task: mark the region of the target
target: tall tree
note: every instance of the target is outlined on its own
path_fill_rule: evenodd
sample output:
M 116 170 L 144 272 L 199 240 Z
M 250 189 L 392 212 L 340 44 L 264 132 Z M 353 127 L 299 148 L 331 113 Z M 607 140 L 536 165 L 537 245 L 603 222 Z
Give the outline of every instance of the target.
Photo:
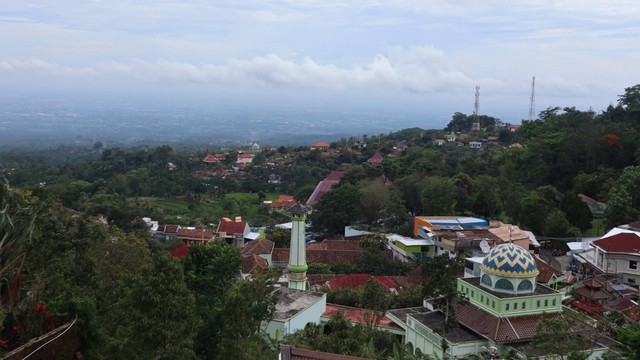
M 457 290 L 457 277 L 462 274 L 464 267 L 464 260 L 461 258 L 450 258 L 446 253 L 426 261 L 422 265 L 422 285 L 423 295 L 425 299 L 432 299 L 433 304 L 445 315 L 445 331 L 457 326 L 458 324 L 455 314 L 455 306 L 465 300 L 464 295 Z

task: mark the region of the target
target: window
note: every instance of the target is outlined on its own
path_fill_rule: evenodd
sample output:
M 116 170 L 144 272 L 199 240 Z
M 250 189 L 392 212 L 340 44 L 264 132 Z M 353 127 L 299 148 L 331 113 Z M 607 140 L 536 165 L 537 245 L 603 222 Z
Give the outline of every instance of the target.
M 541 307 L 540 306 L 540 300 L 537 300 L 536 305 L 537 308 Z
M 482 294 L 481 297 L 480 302 L 484 302 L 484 297 Z
M 514 308 L 513 306 L 514 310 L 516 310 L 518 309 L 518 303 L 514 303 Z
M 481 279 L 482 284 L 490 286 L 492 285 L 492 282 L 490 276 L 488 274 L 484 274 Z
M 556 306 L 556 299 L 553 299 L 552 304 L 552 306 Z
M 636 282 L 637 281 L 633 278 L 628 278 L 628 283 L 630 283 L 635 284 Z
M 513 290 L 513 285 L 509 280 L 503 279 L 501 279 L 497 281 L 495 287 L 497 289 L 509 290 Z
M 548 305 L 548 299 L 545 299 L 544 302 L 544 306 L 547 307 Z
M 521 291 L 532 290 L 532 283 L 528 280 L 523 280 L 518 286 L 518 291 Z
M 472 289 L 471 294 L 472 299 L 474 296 L 474 292 Z
M 492 308 L 495 308 L 495 301 L 492 301 Z
M 638 266 L 637 261 L 630 260 L 629 263 L 629 269 L 637 270 L 638 268 Z
M 509 311 L 510 306 L 508 305 L 511 305 L 507 303 L 505 309 L 507 311 Z

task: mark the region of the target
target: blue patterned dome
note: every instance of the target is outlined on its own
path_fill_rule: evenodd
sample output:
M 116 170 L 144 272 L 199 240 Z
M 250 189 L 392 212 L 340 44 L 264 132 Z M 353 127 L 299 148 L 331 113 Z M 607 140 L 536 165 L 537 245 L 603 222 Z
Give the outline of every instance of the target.
M 486 273 L 504 277 L 528 277 L 537 276 L 539 272 L 536 266 L 535 261 L 530 253 L 520 246 L 510 243 L 499 245 L 492 249 L 487 255 L 482 262 L 481 269 Z

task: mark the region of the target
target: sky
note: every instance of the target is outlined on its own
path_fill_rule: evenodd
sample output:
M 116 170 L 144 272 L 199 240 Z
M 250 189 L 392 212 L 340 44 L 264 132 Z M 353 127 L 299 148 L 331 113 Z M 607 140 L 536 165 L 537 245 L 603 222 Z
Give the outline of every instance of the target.
M 473 114 L 476 86 L 480 86 L 480 113 L 501 118 L 505 122 L 516 123 L 528 117 L 533 75 L 536 79 L 535 104 L 536 113 L 550 106 L 572 106 L 599 111 L 616 102 L 623 90 L 640 82 L 640 3 L 636 0 L 433 0 L 429 1 L 407 0 L 253 0 L 231 1 L 199 0 L 77 0 L 5 1 L 0 11 L 0 96 L 15 93 L 40 94 L 63 92 L 67 94 L 107 93 L 170 96 L 227 96 L 248 107 L 258 98 L 275 106 L 307 106 L 339 108 L 355 104 L 363 108 L 409 109 L 448 118 L 456 111 Z

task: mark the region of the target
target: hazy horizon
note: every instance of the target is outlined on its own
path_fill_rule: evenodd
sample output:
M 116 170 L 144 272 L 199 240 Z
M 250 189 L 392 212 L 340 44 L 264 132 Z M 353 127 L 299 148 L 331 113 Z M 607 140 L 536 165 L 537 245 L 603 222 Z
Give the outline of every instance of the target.
M 327 122 L 317 134 L 380 133 L 409 127 L 444 128 L 454 112 L 473 113 L 475 86 L 480 86 L 480 114 L 497 117 L 506 123 L 517 123 L 528 117 L 532 76 L 536 77 L 535 113 L 555 105 L 599 112 L 617 102 L 618 96 L 640 79 L 640 46 L 636 39 L 640 30 L 640 3 L 630 0 L 599 1 L 595 0 L 526 0 L 515 3 L 505 0 L 492 0 L 476 3 L 455 0 L 329 1 L 250 0 L 241 2 L 190 0 L 85 1 L 55 1 L 8 2 L 0 11 L 0 31 L 10 35 L 0 38 L 0 98 L 4 103 L 0 129 L 13 130 L 10 100 L 24 113 L 56 113 L 45 104 L 53 98 L 88 121 L 109 121 L 116 113 L 132 122 L 144 121 L 131 116 L 133 108 L 149 109 L 158 117 L 185 116 L 184 128 L 213 119 L 223 126 L 238 120 L 244 126 L 256 121 L 276 121 L 279 135 L 283 129 L 276 119 L 287 119 L 295 124 L 293 135 L 304 125 Z M 91 123 L 66 130 L 71 134 L 84 127 L 83 136 L 99 137 L 114 130 L 132 128 L 106 125 L 97 134 L 90 134 Z M 64 132 L 65 116 L 50 126 Z M 28 127 L 28 121 L 18 127 L 28 133 L 42 130 Z M 236 129 L 262 135 L 262 129 Z M 13 132 L 8 141 L 25 134 Z

